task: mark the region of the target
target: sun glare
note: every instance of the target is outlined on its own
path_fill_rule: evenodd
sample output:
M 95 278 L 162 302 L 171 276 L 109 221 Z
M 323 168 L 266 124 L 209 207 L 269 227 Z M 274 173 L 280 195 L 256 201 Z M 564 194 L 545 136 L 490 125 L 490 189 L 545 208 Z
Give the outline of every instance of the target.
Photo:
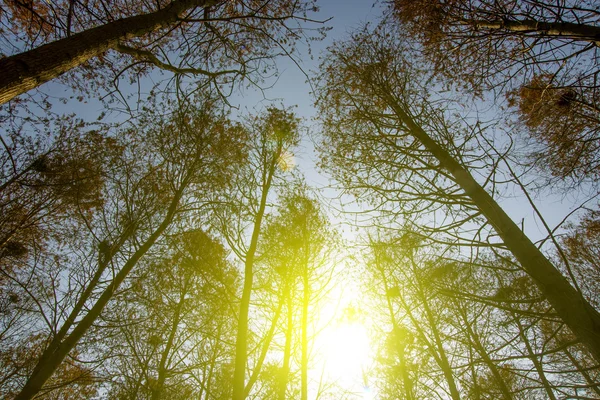
M 368 383 L 366 377 L 365 372 L 370 362 L 370 343 L 366 327 L 359 323 L 342 323 L 325 331 L 322 347 L 320 353 L 325 373 L 331 378 L 345 386 L 350 385 L 353 387 L 368 388 Z

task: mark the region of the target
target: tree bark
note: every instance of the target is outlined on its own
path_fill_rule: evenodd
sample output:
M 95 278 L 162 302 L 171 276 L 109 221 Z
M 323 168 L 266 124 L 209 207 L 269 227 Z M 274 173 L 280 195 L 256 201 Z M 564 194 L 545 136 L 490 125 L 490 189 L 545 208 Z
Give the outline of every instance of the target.
M 120 41 L 124 41 L 141 36 L 176 23 L 179 17 L 188 10 L 197 7 L 205 7 L 213 4 L 214 0 L 175 0 L 165 7 L 152 13 L 128 17 L 93 28 L 19 54 L 0 60 L 0 104 L 4 104 L 13 98 L 49 81 L 118 45 Z
M 391 87 L 380 88 L 380 95 L 387 102 L 409 133 L 414 137 L 439 161 L 441 166 L 451 173 L 455 181 L 471 199 L 492 226 L 523 268 L 534 281 L 560 317 L 571 330 L 586 346 L 595 359 L 600 362 L 600 314 L 565 278 L 521 230 L 490 195 L 477 182 L 469 172 L 419 126 L 392 95 Z
M 558 38 L 566 38 L 583 41 L 587 41 L 598 46 L 600 45 L 600 27 L 566 22 L 558 23 L 541 22 L 534 20 L 525 20 L 505 21 L 501 20 L 493 21 L 478 21 L 466 20 L 465 23 L 475 26 L 478 29 L 499 30 L 511 33 L 531 33 L 540 36 L 548 36 Z

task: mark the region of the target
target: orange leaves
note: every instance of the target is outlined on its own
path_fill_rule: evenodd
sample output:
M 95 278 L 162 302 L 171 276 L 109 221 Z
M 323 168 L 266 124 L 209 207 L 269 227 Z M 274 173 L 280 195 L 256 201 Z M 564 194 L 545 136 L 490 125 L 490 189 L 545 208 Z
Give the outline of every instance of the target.
M 441 41 L 444 35 L 443 29 L 447 22 L 447 15 L 442 1 L 438 0 L 419 0 L 415 1 L 407 0 L 396 0 L 392 2 L 394 14 L 399 21 L 407 26 L 412 34 L 422 39 L 427 47 L 436 44 Z M 455 3 L 453 0 L 446 3 Z
M 598 154 L 600 138 L 600 127 L 596 109 L 593 105 L 593 99 L 587 98 L 585 93 L 580 93 L 573 88 L 556 86 L 553 75 L 549 74 L 535 75 L 529 84 L 508 93 L 509 105 L 518 107 L 520 119 L 536 139 L 547 145 L 550 151 L 541 153 L 536 156 L 538 160 L 548 163 L 554 175 L 561 177 L 572 176 L 579 178 L 595 176 L 600 172 L 600 162 Z
M 17 34 L 19 29 L 31 37 L 39 35 L 46 37 L 50 35 L 54 30 L 53 23 L 52 11 L 49 5 L 45 1 L 29 0 L 3 0 L 4 3 L 10 11 L 11 17 L 11 22 L 14 24 L 13 29 Z

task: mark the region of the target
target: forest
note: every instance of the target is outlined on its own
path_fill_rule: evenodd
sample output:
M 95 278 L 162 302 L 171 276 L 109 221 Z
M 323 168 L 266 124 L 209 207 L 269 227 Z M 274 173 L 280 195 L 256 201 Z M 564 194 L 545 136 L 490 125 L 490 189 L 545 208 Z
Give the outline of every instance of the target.
M 593 0 L 49 0 L 0 0 L 0 398 L 10 400 L 159 399 L 237 400 L 600 399 L 600 2 Z

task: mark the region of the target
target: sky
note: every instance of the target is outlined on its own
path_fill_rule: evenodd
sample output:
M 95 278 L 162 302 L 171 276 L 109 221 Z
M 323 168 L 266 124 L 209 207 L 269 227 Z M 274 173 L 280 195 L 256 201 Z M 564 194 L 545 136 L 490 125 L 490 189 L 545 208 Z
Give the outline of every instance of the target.
M 373 6 L 372 2 L 367 0 L 325 0 L 319 2 L 320 10 L 314 19 L 326 21 L 324 25 L 331 28 L 324 40 L 311 42 L 312 58 L 308 52 L 308 48 L 304 44 L 299 45 L 300 54 L 296 55 L 299 66 L 290 59 L 283 57 L 278 60 L 277 66 L 279 73 L 277 81 L 273 86 L 262 93 L 257 90 L 245 90 L 242 95 L 235 95 L 229 100 L 233 105 L 239 107 L 241 114 L 264 108 L 270 104 L 282 105 L 286 107 L 297 106 L 294 110 L 298 116 L 304 119 L 304 125 L 315 131 L 319 129 L 313 120 L 316 115 L 314 100 L 311 95 L 311 85 L 306 76 L 312 79 L 319 66 L 319 58 L 335 40 L 342 40 L 348 37 L 353 30 L 362 26 L 369 21 L 375 21 L 381 10 L 380 6 Z M 313 146 L 308 137 L 302 141 L 300 148 L 295 151 L 295 162 L 309 183 L 316 187 L 321 187 L 329 184 L 329 180 L 324 174 L 317 171 L 315 167 L 316 157 Z
M 352 31 L 363 26 L 368 22 L 376 22 L 384 5 L 380 4 L 373 5 L 373 1 L 365 0 L 322 0 L 318 2 L 320 10 L 313 18 L 326 21 L 324 25 L 331 28 L 324 40 L 311 43 L 312 58 L 305 44 L 299 44 L 300 53 L 296 55 L 296 61 L 300 64 L 301 70 L 292 60 L 282 57 L 277 62 L 279 75 L 274 85 L 263 92 L 251 89 L 236 92 L 227 100 L 236 107 L 232 115 L 255 114 L 270 105 L 296 106 L 295 111 L 304 121 L 304 125 L 314 134 L 318 134 L 318 125 L 314 119 L 316 112 L 311 94 L 311 86 L 306 76 L 313 77 L 319 66 L 319 59 L 334 41 L 347 39 Z M 545 231 L 532 210 L 524 201 L 522 194 L 514 188 L 508 188 L 507 193 L 509 198 L 503 198 L 502 204 L 511 217 L 518 222 L 523 220 L 526 232 L 534 240 L 545 236 Z M 323 172 L 316 168 L 317 155 L 314 150 L 314 145 L 309 138 L 305 137 L 300 146 L 295 152 L 295 164 L 305 177 L 307 183 L 316 188 L 322 188 L 334 185 L 331 179 Z M 577 202 L 582 200 L 577 194 L 564 192 L 534 199 L 551 226 L 558 224 L 572 209 Z M 74 112 L 86 120 L 94 120 L 103 109 L 102 103 L 91 99 L 83 103 L 73 101 L 66 105 L 55 105 L 55 111 Z M 58 96 L 65 95 L 69 89 L 56 82 L 49 82 L 41 87 L 44 92 Z M 337 195 L 337 191 L 329 189 L 322 191 L 326 198 L 334 199 Z
M 323 25 L 331 28 L 324 40 L 311 42 L 312 57 L 305 43 L 298 43 L 299 53 L 295 55 L 298 65 L 288 58 L 280 57 L 277 61 L 278 76 L 276 81 L 266 83 L 274 85 L 262 91 L 246 87 L 240 91 L 235 91 L 228 101 L 235 108 L 232 113 L 233 117 L 258 113 L 271 105 L 289 107 L 293 107 L 298 116 L 302 118 L 304 126 L 311 129 L 313 133 L 318 130 L 313 120 L 316 113 L 311 95 L 311 86 L 307 77 L 312 77 L 319 66 L 319 58 L 334 41 L 347 38 L 351 31 L 362 26 L 369 21 L 375 21 L 381 10 L 381 6 L 367 0 L 322 0 L 318 2 L 320 8 L 319 12 L 312 16 L 315 20 L 326 21 Z M 314 147 L 309 138 L 305 137 L 300 146 L 295 152 L 295 164 L 305 176 L 308 183 L 315 187 L 323 187 L 330 183 L 326 176 L 316 170 Z M 58 102 L 53 107 L 54 112 L 75 113 L 85 121 L 94 121 L 103 110 L 103 106 L 97 99 L 86 99 L 83 103 L 73 100 L 65 105 Z M 40 86 L 41 91 L 56 97 L 70 95 L 70 89 L 55 80 Z M 160 80 L 169 78 L 170 74 L 157 73 L 149 79 Z M 124 92 L 137 90 L 137 87 L 128 87 L 124 82 L 120 87 Z M 124 116 L 113 112 L 107 120 L 118 120 Z M 142 84 L 150 82 L 145 79 Z
M 241 114 L 259 111 L 272 104 L 288 106 L 297 106 L 296 111 L 299 116 L 304 119 L 304 124 L 315 132 L 319 128 L 314 119 L 316 112 L 311 95 L 311 86 L 307 79 L 306 72 L 309 76 L 318 69 L 320 56 L 333 41 L 346 39 L 352 31 L 363 26 L 370 21 L 376 21 L 379 14 L 381 5 L 373 5 L 371 0 L 320 0 L 321 11 L 315 16 L 316 19 L 327 20 L 326 25 L 332 28 L 322 42 L 312 42 L 312 57 L 308 55 L 307 47 L 300 45 L 301 52 L 297 57 L 302 70 L 289 59 L 281 58 L 278 62 L 279 76 L 275 84 L 264 92 L 248 89 L 230 98 L 229 102 L 238 108 Z M 316 155 L 313 143 L 306 137 L 295 154 L 295 163 L 311 186 L 320 188 L 333 184 L 328 176 L 316 168 Z M 543 227 L 534 217 L 531 208 L 524 203 L 523 196 L 516 190 L 510 188 L 507 192 L 515 198 L 503 200 L 502 204 L 511 217 L 517 222 L 524 220 L 526 233 L 534 239 L 544 236 Z M 572 207 L 573 199 L 568 193 L 536 199 L 543 213 L 549 220 L 551 226 L 559 223 Z M 102 105 L 92 100 L 86 104 L 68 105 L 64 110 L 73 111 L 85 118 L 100 113 Z M 50 83 L 43 86 L 46 92 L 66 89 L 55 83 Z M 338 194 L 334 189 L 324 191 L 325 195 L 333 198 Z
M 323 42 L 311 43 L 314 59 L 310 59 L 307 54 L 299 55 L 304 72 L 317 71 L 319 64 L 319 58 L 334 41 L 347 39 L 352 31 L 362 27 L 368 22 L 376 22 L 384 5 L 365 0 L 351 0 L 347 1 L 333 0 L 323 0 L 319 2 L 321 9 L 317 17 L 324 20 L 331 18 L 325 25 L 332 28 Z M 280 75 L 278 82 L 273 88 L 266 91 L 267 97 L 288 106 L 297 105 L 297 112 L 314 131 L 318 131 L 318 126 L 313 120 L 316 114 L 311 95 L 311 88 L 303 72 L 289 60 L 281 59 L 279 63 Z M 534 241 L 546 236 L 547 232 L 520 190 L 514 187 L 506 187 L 501 204 L 513 219 L 524 226 L 526 232 Z M 533 199 L 540 211 L 551 227 L 557 226 L 578 204 L 585 200 L 585 196 L 575 193 L 545 193 Z M 305 175 L 308 182 L 317 187 L 324 187 L 334 183 L 323 173 L 315 167 L 316 157 L 312 143 L 305 139 L 297 155 L 297 165 Z M 259 106 L 264 102 L 261 95 L 257 93 L 240 100 L 241 108 Z M 331 197 L 336 191 L 326 191 Z

